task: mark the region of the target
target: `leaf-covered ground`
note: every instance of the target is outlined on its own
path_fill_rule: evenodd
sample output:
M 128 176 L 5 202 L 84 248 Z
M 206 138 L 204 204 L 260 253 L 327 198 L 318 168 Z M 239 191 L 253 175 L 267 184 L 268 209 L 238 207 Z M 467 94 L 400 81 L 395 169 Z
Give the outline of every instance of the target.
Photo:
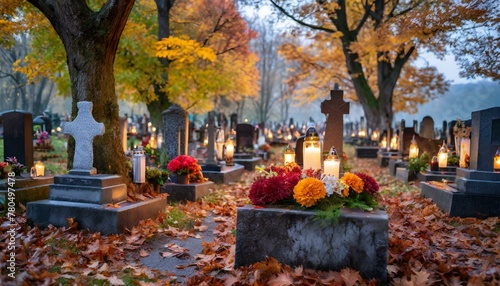
M 260 285 L 377 285 L 376 281 L 364 280 L 355 270 L 345 269 L 339 272 L 329 271 L 316 271 L 299 267 L 292 268 L 271 258 L 247 267 L 233 269 L 235 239 L 235 226 L 236 206 L 248 203 L 247 194 L 254 174 L 247 172 L 242 182 L 229 186 L 223 185 L 217 191 L 200 202 L 168 206 L 164 213 L 153 219 L 145 220 L 125 234 L 107 236 L 75 228 L 76 224 L 69 219 L 68 227 L 39 229 L 28 225 L 24 214 L 18 214 L 15 240 L 16 252 L 16 279 L 9 278 L 6 261 L 9 257 L 10 226 L 5 217 L 0 218 L 0 246 L 1 272 L 0 285 Z M 390 285 L 500 285 L 500 219 L 451 218 L 438 209 L 431 201 L 420 197 L 418 188 L 398 182 L 388 175 L 387 169 L 379 168 L 375 159 L 351 159 L 355 171 L 368 172 L 377 179 L 383 190 L 379 199 L 389 213 L 389 247 L 387 271 Z M 203 242 L 201 252 L 190 257 L 193 263 L 177 265 L 171 269 L 163 270 L 149 268 L 141 264 L 141 259 L 150 255 L 161 255 L 163 260 L 184 258 L 188 250 L 175 243 L 164 245 L 164 251 L 158 254 L 149 253 L 148 245 L 165 236 L 181 241 L 190 238 L 203 240 L 209 230 L 212 240 Z M 179 269 L 191 268 L 193 274 L 187 278 L 177 276 Z M 209 219 L 216 225 L 211 230 L 205 223 Z

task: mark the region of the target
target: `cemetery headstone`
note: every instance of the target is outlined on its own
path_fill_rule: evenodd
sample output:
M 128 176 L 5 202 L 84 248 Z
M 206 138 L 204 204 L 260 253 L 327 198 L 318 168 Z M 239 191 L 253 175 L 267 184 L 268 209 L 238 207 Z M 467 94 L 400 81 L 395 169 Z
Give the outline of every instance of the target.
M 305 136 L 306 135 L 302 135 L 296 140 L 295 149 L 295 160 L 298 165 L 302 167 L 303 163 L 303 147 Z
M 120 118 L 120 136 L 122 143 L 124 153 L 125 152 L 126 152 L 128 148 L 127 143 L 127 138 L 128 122 L 126 117 L 122 117 L 124 118 Z
M 327 116 L 326 121 L 326 125 L 325 134 L 323 142 L 324 149 L 329 150 L 333 145 L 337 149 L 339 156 L 342 156 L 343 152 L 342 148 L 343 144 L 343 118 L 344 114 L 349 114 L 350 104 L 343 100 L 343 90 L 331 90 L 330 94 L 331 98 L 327 100 L 324 100 L 321 104 L 321 112 Z
M 165 142 L 164 146 L 166 153 L 171 160 L 179 155 L 188 155 L 188 139 L 189 135 L 188 118 L 188 113 L 184 110 L 177 104 L 174 104 L 162 113 L 163 117 L 164 131 L 164 142 Z
M 70 174 L 89 175 L 96 174 L 96 169 L 92 166 L 93 162 L 93 140 L 95 136 L 104 134 L 104 123 L 97 123 L 92 116 L 92 102 L 81 101 L 77 103 L 78 109 L 78 114 L 74 121 L 65 123 L 63 126 L 63 133 L 71 135 L 75 140 L 75 151 L 73 163 L 73 169 L 69 172 Z
M 425 138 L 434 139 L 434 120 L 429 116 L 425 116 L 422 120 L 421 124 L 420 125 L 420 130 L 419 134 L 420 136 Z
M 247 149 L 253 150 L 254 146 L 256 142 L 255 129 L 253 125 L 246 123 L 242 123 L 237 125 L 236 130 L 236 152 L 239 153 L 246 153 Z
M 236 127 L 238 123 L 238 115 L 236 113 L 232 113 L 230 116 L 230 127 L 231 131 L 235 131 L 236 129 Z
M 426 183 L 422 183 L 421 192 L 423 196 L 432 198 L 437 205 L 445 212 L 449 212 L 450 216 L 469 217 L 467 216 L 477 217 L 500 216 L 500 192 L 500 172 L 493 172 L 493 158 L 496 151 L 500 145 L 500 107 L 493 107 L 493 108 L 472 112 L 471 136 L 470 145 L 470 162 L 469 169 L 461 168 L 456 168 L 456 174 L 455 185 L 438 187 L 432 184 Z
M 216 132 L 215 125 L 215 120 L 213 114 L 213 112 L 209 112 L 208 117 L 208 126 L 206 131 L 208 134 L 207 156 L 205 163 L 206 166 L 217 166 L 217 162 L 214 157 L 215 157 L 215 130 Z
M 50 185 L 49 199 L 31 202 L 27 204 L 27 217 L 36 224 L 42 227 L 53 225 L 58 227 L 67 226 L 67 218 L 72 217 L 78 223 L 78 227 L 105 234 L 120 233 L 135 226 L 139 221 L 156 216 L 159 211 L 165 208 L 166 200 L 160 197 L 134 203 L 127 202 L 127 187 L 123 182 L 123 178 L 117 175 L 101 174 L 94 174 L 92 165 L 93 159 L 92 141 L 95 136 L 104 134 L 104 124 L 96 122 L 92 116 L 92 103 L 87 101 L 81 101 L 77 103 L 78 109 L 78 114 L 74 121 L 64 124 L 63 130 L 74 137 L 76 145 L 75 150 L 74 167 L 69 174 L 54 176 L 54 184 Z M 120 206 L 109 207 L 109 204 Z
M 32 117 L 31 113 L 23 111 L 17 111 L 9 111 L 2 113 L 3 132 L 4 144 L 4 161 L 9 157 L 15 157 L 18 161 L 26 166 L 28 170 L 33 166 L 33 138 Z

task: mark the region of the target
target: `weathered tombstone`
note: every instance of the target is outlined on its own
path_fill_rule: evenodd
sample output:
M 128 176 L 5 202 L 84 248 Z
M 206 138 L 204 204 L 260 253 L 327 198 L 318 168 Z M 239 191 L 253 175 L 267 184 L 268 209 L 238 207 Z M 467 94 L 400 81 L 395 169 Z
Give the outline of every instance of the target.
M 122 143 L 123 151 L 126 152 L 128 148 L 127 143 L 127 138 L 128 122 L 126 117 L 122 117 L 124 118 L 120 118 L 120 136 Z
M 188 146 L 189 128 L 188 113 L 184 110 L 177 104 L 174 104 L 162 113 L 163 117 L 164 131 L 164 143 L 165 141 L 164 147 L 169 159 L 171 160 L 179 155 L 188 155 Z
M 28 170 L 33 166 L 33 139 L 32 114 L 24 111 L 14 111 L 5 112 L 1 114 L 3 125 L 4 151 L 4 162 L 9 157 L 15 157 L 18 161 L 26 166 Z
M 420 126 L 420 130 L 419 134 L 420 136 L 425 138 L 434 139 L 434 120 L 429 116 L 425 116 L 422 120 Z
M 330 94 L 331 98 L 328 100 L 324 100 L 321 104 L 321 113 L 326 114 L 326 126 L 323 144 L 325 150 L 329 150 L 334 145 L 340 157 L 343 153 L 342 147 L 343 145 L 343 118 L 344 114 L 349 114 L 350 104 L 343 100 L 343 90 L 334 89 L 336 90 L 331 90 Z
M 50 135 L 52 132 L 52 123 L 50 119 L 46 116 L 45 115 L 41 115 L 36 117 L 33 119 L 33 127 L 38 126 L 38 127 L 41 132 L 45 131 L 49 133 Z
M 79 111 L 77 116 L 73 122 L 65 123 L 63 127 L 65 133 L 72 135 L 75 140 L 75 152 L 73 168 L 68 175 L 54 176 L 54 184 L 50 186 L 49 200 L 34 201 L 27 204 L 27 217 L 36 224 L 44 227 L 50 225 L 60 227 L 68 225 L 66 218 L 74 218 L 80 228 L 88 229 L 105 234 L 120 233 L 134 226 L 140 221 L 154 216 L 166 206 L 166 201 L 163 197 L 131 204 L 127 202 L 127 187 L 123 182 L 123 178 L 117 175 L 95 174 L 95 170 L 92 166 L 93 162 L 93 153 L 92 142 L 94 137 L 104 133 L 104 124 L 96 122 L 92 116 L 92 102 L 82 101 L 77 103 Z M 114 207 L 107 207 L 112 203 Z
M 89 102 L 81 101 L 77 103 L 78 109 L 78 114 L 74 121 L 65 123 L 63 127 L 63 133 L 71 135 L 75 140 L 75 151 L 73 163 L 73 169 L 69 171 L 70 174 L 89 175 L 96 174 L 96 170 L 93 166 L 93 140 L 95 136 L 104 134 L 104 123 L 97 123 L 92 116 L 92 104 Z
M 213 112 L 209 112 L 208 115 L 208 124 L 206 132 L 208 133 L 208 134 L 207 157 L 205 161 L 205 166 L 217 166 L 217 162 L 215 159 L 215 130 L 216 132 L 215 125 L 215 120 L 213 114 Z M 220 170 L 220 167 L 217 169 Z
M 255 143 L 256 143 L 255 128 L 253 125 L 246 123 L 242 123 L 237 125 L 236 130 L 236 152 L 239 153 L 247 153 L 247 149 L 253 150 Z
M 238 115 L 236 113 L 232 113 L 230 116 L 230 126 L 231 132 L 236 130 L 236 127 L 238 123 Z
M 493 107 L 493 108 L 472 112 L 472 118 L 470 152 L 470 169 L 457 168 L 456 173 L 455 185 L 436 187 L 434 184 L 422 183 L 421 188 L 421 195 L 432 198 L 437 205 L 445 212 L 449 212 L 450 216 L 469 217 L 477 217 L 500 216 L 500 172 L 493 172 L 493 158 L 496 151 L 500 145 L 500 107 Z

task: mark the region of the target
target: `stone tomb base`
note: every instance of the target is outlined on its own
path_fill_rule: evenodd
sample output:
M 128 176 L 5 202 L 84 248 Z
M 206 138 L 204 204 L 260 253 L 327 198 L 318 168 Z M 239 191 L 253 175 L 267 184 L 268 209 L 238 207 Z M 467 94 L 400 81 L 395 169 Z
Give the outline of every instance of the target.
M 54 184 L 50 186 L 49 199 L 27 203 L 27 218 L 43 228 L 51 224 L 58 227 L 68 226 L 67 218 L 74 218 L 79 228 L 88 229 L 94 232 L 100 232 L 104 234 L 121 233 L 135 226 L 139 221 L 156 216 L 159 211 L 163 211 L 166 206 L 166 201 L 163 197 L 140 202 L 128 202 L 126 186 L 120 176 L 99 174 L 90 176 L 68 174 L 54 177 Z
M 358 146 L 354 149 L 356 149 L 356 157 L 361 158 L 377 158 L 379 149 L 379 147 L 369 146 Z
M 234 163 L 238 164 L 243 166 L 245 170 L 250 171 L 254 171 L 256 166 L 258 166 L 262 164 L 262 158 L 258 157 L 251 157 L 253 158 L 245 159 L 237 159 L 235 158 L 233 159 Z
M 216 184 L 210 181 L 201 183 L 183 184 L 171 183 L 167 183 L 162 186 L 160 190 L 161 193 L 168 193 L 167 201 L 172 202 L 196 201 L 202 198 L 202 197 L 211 193 L 211 190 L 215 190 Z
M 444 212 L 448 212 L 453 217 L 471 217 L 484 218 L 494 216 L 500 216 L 500 173 L 477 171 L 457 168 L 456 184 L 449 185 L 423 182 L 421 185 L 421 195 L 432 199 L 435 204 Z
M 45 227 L 51 224 L 58 227 L 68 227 L 68 222 L 66 218 L 74 218 L 78 224 L 78 228 L 84 229 L 88 229 L 93 232 L 100 232 L 103 234 L 108 234 L 123 233 L 126 229 L 130 229 L 137 225 L 141 220 L 156 217 L 160 211 L 164 210 L 166 206 L 166 202 L 165 198 L 156 198 L 145 201 L 139 202 L 125 202 L 118 204 L 120 208 L 110 207 L 105 205 L 64 201 L 46 200 L 28 203 L 27 208 L 27 214 L 29 219 L 41 227 Z
M 206 169 L 202 165 L 202 172 L 204 177 L 217 184 L 227 184 L 240 181 L 243 173 L 244 169 L 243 165 L 234 164 L 234 166 L 221 166 L 220 171 Z
M 434 171 L 426 170 L 425 172 L 421 172 L 417 174 L 417 179 L 423 182 L 436 181 L 441 182 L 444 180 L 452 182 L 454 182 L 456 177 L 456 167 L 449 167 L 447 168 L 441 169 L 438 171 Z
M 390 159 L 388 160 L 389 174 L 396 177 L 397 169 L 398 168 L 406 168 L 407 170 L 409 162 L 405 161 L 403 161 L 400 159 Z
M 414 181 L 417 179 L 417 175 L 413 171 L 409 171 L 408 168 L 401 167 L 397 167 L 399 168 L 396 168 L 396 174 L 395 176 L 397 179 L 407 183 L 413 181 Z
M 398 152 L 396 151 L 389 151 L 380 149 L 377 155 L 377 157 L 378 163 L 380 167 L 385 167 L 389 166 L 389 161 L 392 160 L 396 160 L 398 156 Z
M 388 217 L 386 212 L 382 211 L 366 212 L 342 208 L 340 222 L 336 224 L 316 219 L 313 211 L 305 211 L 274 208 L 256 208 L 248 205 L 237 209 L 235 268 L 265 260 L 266 256 L 274 257 L 282 263 L 293 266 L 301 266 L 305 268 L 338 271 L 347 267 L 357 270 L 363 277 L 379 279 L 382 284 L 386 283 L 386 274 L 388 243 Z
M 16 209 L 19 205 L 20 202 L 25 205 L 29 202 L 33 201 L 44 200 L 49 197 L 49 186 L 53 183 L 54 177 L 52 176 L 37 177 L 33 178 L 27 176 L 25 177 L 15 177 L 13 186 L 8 186 L 8 179 L 2 180 L 0 182 L 0 202 L 6 209 L 8 201 L 8 188 L 13 189 L 15 194 L 15 199 Z

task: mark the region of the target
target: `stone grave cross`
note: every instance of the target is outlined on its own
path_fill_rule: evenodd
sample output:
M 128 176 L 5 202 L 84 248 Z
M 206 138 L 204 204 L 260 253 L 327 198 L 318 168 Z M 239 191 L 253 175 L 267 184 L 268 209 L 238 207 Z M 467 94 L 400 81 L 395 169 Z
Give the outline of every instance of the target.
M 205 160 L 206 165 L 217 165 L 217 163 L 214 158 L 215 138 L 215 120 L 213 114 L 213 112 L 209 112 L 208 115 L 208 125 L 207 129 L 208 135 L 207 156 L 206 162 Z
M 75 151 L 73 164 L 73 168 L 70 172 L 70 174 L 86 175 L 92 175 L 97 173 L 95 168 L 93 168 L 93 151 L 92 144 L 95 136 L 104 134 L 104 124 L 95 121 L 92 115 L 92 102 L 86 101 L 81 101 L 77 103 L 78 108 L 78 112 L 77 116 L 74 120 L 63 125 L 63 132 L 72 136 L 75 141 Z
M 336 89 L 331 91 L 331 99 L 325 100 L 321 103 L 321 112 L 327 116 L 326 121 L 325 134 L 323 144 L 323 150 L 329 150 L 333 146 L 335 147 L 340 157 L 342 156 L 343 152 L 342 146 L 343 142 L 343 114 L 349 114 L 350 105 L 349 102 L 345 102 L 343 99 L 343 91 Z

